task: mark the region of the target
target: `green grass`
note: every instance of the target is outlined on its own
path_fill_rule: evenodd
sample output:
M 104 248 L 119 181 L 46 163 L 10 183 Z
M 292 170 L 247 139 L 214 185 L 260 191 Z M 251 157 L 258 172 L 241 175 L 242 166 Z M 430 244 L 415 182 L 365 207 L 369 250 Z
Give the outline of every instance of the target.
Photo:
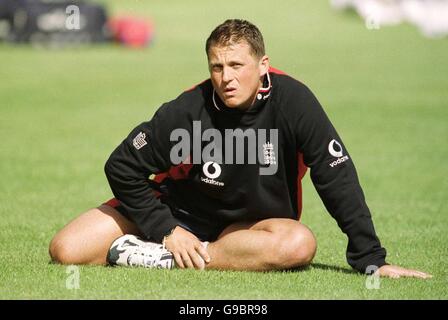
M 220 4 L 196 0 L 195 5 L 182 1 L 123 2 L 109 1 L 111 11 L 149 15 L 155 20 L 157 36 L 153 46 L 143 51 L 129 50 L 115 46 L 102 46 L 69 50 L 46 50 L 0 44 L 0 299 L 98 299 L 112 298 L 135 299 L 447 299 L 448 208 L 445 201 L 448 197 L 448 83 L 447 40 L 425 40 L 413 26 L 405 25 L 372 31 L 367 30 L 361 20 L 352 15 L 331 11 L 327 1 L 282 1 L 274 6 L 268 1 L 230 1 Z M 178 270 L 167 271 L 80 266 L 80 289 L 66 289 L 67 267 L 49 264 L 48 244 L 55 232 L 80 213 L 112 196 L 103 172 L 103 165 L 112 150 L 135 125 L 150 117 L 159 105 L 207 77 L 203 42 L 213 27 L 228 17 L 243 17 L 256 23 L 263 32 L 272 64 L 308 84 L 318 97 L 347 145 L 355 162 L 373 217 L 377 232 L 388 253 L 388 262 L 431 272 L 435 278 L 425 281 L 414 279 L 383 279 L 379 290 L 366 290 L 366 277 L 352 272 L 345 260 L 346 239 L 321 203 L 307 175 L 305 182 L 303 223 L 311 227 L 318 239 L 318 251 L 312 266 L 302 271 L 258 273 Z

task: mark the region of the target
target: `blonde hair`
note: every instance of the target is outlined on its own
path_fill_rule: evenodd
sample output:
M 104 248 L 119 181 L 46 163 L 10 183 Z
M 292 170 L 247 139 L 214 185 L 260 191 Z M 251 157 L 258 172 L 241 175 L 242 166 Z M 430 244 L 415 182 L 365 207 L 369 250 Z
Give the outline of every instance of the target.
M 259 58 L 265 55 L 265 49 L 263 37 L 259 29 L 253 24 L 245 20 L 237 19 L 228 19 L 213 30 L 206 42 L 206 54 L 209 55 L 210 47 L 218 45 L 219 46 L 225 46 L 245 41 L 249 44 L 253 55 Z

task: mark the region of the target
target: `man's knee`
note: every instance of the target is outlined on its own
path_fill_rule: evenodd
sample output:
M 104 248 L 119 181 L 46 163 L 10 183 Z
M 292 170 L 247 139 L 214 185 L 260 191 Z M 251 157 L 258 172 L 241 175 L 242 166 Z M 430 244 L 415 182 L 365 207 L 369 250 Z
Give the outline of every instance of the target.
M 78 264 L 76 253 L 76 249 L 75 246 L 70 239 L 59 234 L 56 234 L 50 243 L 49 248 L 49 254 L 53 262 L 63 264 Z
M 279 233 L 275 234 L 275 246 L 278 250 L 273 261 L 277 268 L 285 269 L 309 265 L 314 257 L 317 249 L 317 242 L 311 230 L 302 224 L 298 223 L 292 227 L 287 229 L 287 231 L 283 234 Z
M 54 262 L 64 264 L 104 264 L 109 247 L 113 240 L 124 234 L 139 234 L 135 225 L 121 215 L 116 209 L 106 205 L 99 206 L 101 207 L 91 209 L 80 215 L 61 229 L 50 242 L 49 253 Z

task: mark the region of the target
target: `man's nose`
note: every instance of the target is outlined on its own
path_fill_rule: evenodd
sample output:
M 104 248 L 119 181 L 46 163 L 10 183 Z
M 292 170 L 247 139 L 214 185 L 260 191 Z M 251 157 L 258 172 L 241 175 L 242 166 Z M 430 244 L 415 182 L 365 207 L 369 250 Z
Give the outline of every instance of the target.
M 226 83 L 230 82 L 233 78 L 233 73 L 231 69 L 232 68 L 224 67 L 222 71 L 222 78 L 223 82 L 227 82 Z

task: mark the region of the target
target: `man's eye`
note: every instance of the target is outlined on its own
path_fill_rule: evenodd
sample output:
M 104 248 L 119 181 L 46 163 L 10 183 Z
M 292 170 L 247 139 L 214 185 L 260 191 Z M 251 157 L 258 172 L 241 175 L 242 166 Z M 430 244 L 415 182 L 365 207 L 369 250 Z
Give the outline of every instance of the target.
M 216 72 L 220 72 L 222 69 L 222 67 L 220 66 L 213 66 L 212 69 L 212 71 Z

